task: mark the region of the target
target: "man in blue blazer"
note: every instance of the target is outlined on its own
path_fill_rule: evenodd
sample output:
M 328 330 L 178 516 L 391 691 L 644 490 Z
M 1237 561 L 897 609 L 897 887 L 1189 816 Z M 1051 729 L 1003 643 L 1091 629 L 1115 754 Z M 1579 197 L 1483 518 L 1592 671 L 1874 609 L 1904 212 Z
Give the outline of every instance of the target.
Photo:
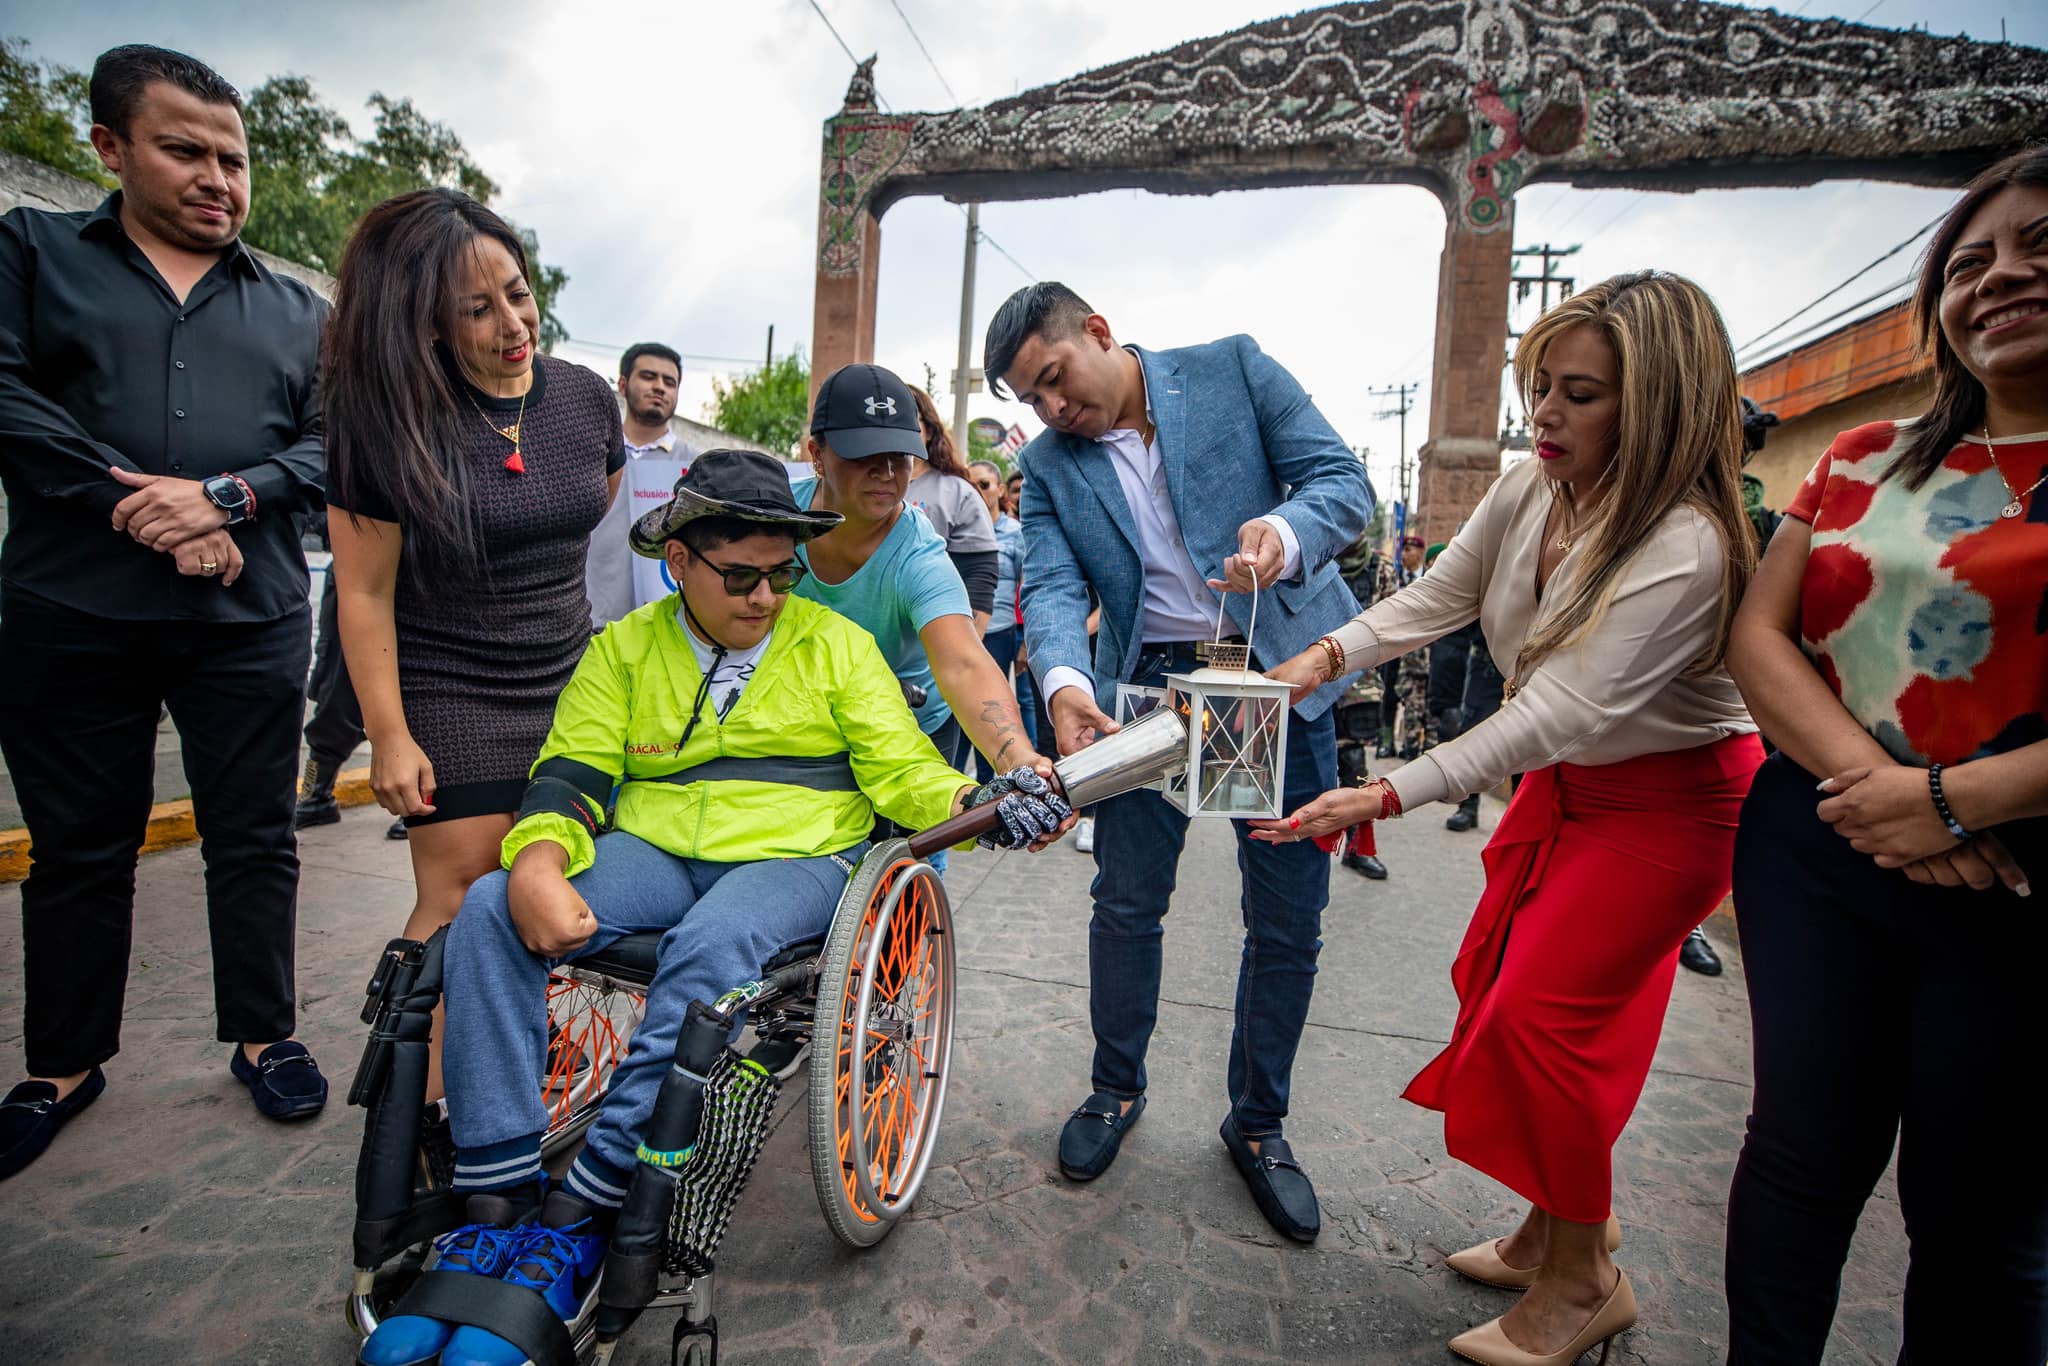
M 1064 755 L 1115 729 L 1119 684 L 1158 686 L 1166 673 L 1196 668 L 1194 645 L 1214 635 L 1219 609 L 1228 613 L 1224 638 L 1249 640 L 1260 664 L 1287 660 L 1359 610 L 1334 561 L 1363 531 L 1375 503 L 1364 469 L 1292 376 L 1245 335 L 1159 353 L 1117 344 L 1107 321 L 1064 285 L 1043 282 L 1014 293 L 990 322 L 984 356 L 986 374 L 1032 407 L 1049 428 L 1022 451 L 1023 608 L 1030 659 Z M 1310 1242 L 1320 1229 L 1315 1191 L 1282 1136 L 1293 1062 L 1310 1003 L 1330 861 L 1313 843 L 1255 843 L 1237 822 L 1245 934 L 1221 1136 L 1265 1217 L 1285 1236 Z M 1107 1169 L 1145 1105 L 1145 1052 L 1156 1020 L 1165 917 L 1186 835 L 1187 816 L 1149 789 L 1101 802 L 1096 809 L 1094 911 L 1090 929 L 1091 1019 L 1096 1043 L 1091 1093 L 1064 1125 L 1058 1163 L 1069 1179 L 1088 1181 Z M 1288 810 L 1337 783 L 1332 706 L 1344 685 L 1331 682 L 1297 707 L 1289 727 L 1285 803 Z M 1092 659 L 1086 623 L 1091 589 L 1102 607 Z M 1260 589 L 1255 627 L 1248 591 Z

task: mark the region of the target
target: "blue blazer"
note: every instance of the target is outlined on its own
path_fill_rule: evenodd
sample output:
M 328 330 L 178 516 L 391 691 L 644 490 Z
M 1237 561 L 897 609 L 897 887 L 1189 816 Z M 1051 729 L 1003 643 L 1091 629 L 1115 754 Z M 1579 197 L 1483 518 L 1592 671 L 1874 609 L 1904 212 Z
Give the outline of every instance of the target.
M 1301 545 L 1300 573 L 1261 593 L 1252 649 L 1269 666 L 1287 660 L 1358 613 L 1358 603 L 1338 572 L 1335 559 L 1359 537 L 1372 515 L 1376 499 L 1364 469 L 1295 379 L 1246 335 L 1158 353 L 1138 349 L 1172 505 L 1188 552 L 1205 577 L 1222 578 L 1223 560 L 1237 551 L 1240 526 L 1269 512 L 1283 515 Z M 1106 447 L 1097 442 L 1048 429 L 1023 448 L 1021 515 L 1025 548 L 1022 598 L 1031 667 L 1041 681 L 1053 666 L 1077 667 L 1094 680 L 1098 707 L 1114 717 L 1117 684 L 1132 679 L 1140 657 L 1143 572 L 1134 520 Z M 1341 693 L 1341 680 L 1317 690 L 1296 709 L 1309 720 L 1327 712 Z M 1223 603 L 1239 635 L 1250 630 L 1250 596 L 1227 593 Z M 1088 659 L 1086 623 L 1091 588 L 1102 606 L 1094 659 Z

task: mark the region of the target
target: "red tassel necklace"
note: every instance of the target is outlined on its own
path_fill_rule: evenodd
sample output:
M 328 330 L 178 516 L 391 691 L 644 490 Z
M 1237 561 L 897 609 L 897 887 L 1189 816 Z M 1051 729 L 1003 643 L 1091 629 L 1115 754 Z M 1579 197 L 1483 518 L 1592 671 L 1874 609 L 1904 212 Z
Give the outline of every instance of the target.
M 477 402 L 474 396 L 465 389 L 465 393 L 478 413 L 491 428 L 512 445 L 513 449 L 503 463 L 503 467 L 514 476 L 524 474 L 525 467 L 520 449 L 520 439 L 526 395 L 522 393 L 516 420 L 509 428 L 497 425 Z

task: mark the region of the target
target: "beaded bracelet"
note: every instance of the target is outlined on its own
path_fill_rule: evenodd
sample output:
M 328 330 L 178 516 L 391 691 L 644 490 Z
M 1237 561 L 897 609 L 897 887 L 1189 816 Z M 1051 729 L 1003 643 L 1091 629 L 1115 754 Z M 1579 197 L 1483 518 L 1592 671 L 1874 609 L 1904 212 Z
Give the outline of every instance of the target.
M 1342 646 L 1333 636 L 1325 635 L 1316 642 L 1325 652 L 1328 663 L 1327 678 L 1333 681 L 1342 676 L 1344 671 L 1345 653 Z
M 1931 798 L 1939 816 L 1951 835 L 1960 840 L 1970 839 L 1971 835 L 1956 819 L 1944 796 L 1940 775 L 1944 765 L 1934 762 L 1927 771 Z

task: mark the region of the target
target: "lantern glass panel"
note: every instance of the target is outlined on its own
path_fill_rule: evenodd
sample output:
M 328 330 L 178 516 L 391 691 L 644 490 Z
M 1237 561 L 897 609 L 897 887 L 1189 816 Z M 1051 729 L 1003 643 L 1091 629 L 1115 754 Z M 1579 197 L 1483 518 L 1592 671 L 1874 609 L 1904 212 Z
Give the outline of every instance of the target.
M 1170 703 L 1189 723 L 1188 761 L 1184 772 L 1166 786 L 1167 795 L 1189 815 L 1238 818 L 1278 816 L 1283 793 L 1289 688 L 1256 674 L 1200 669 L 1191 675 L 1170 676 Z

